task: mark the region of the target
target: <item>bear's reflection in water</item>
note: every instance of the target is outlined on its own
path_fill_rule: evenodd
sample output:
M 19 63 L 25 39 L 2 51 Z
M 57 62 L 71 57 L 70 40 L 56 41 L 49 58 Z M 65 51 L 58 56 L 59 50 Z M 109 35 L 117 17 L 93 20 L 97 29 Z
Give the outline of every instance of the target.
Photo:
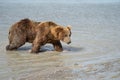
M 69 53 L 73 52 L 77 52 L 82 51 L 85 49 L 81 47 L 79 47 L 68 45 L 64 45 L 63 43 L 63 52 L 71 52 Z M 40 50 L 39 49 L 39 53 L 44 52 L 53 51 L 54 52 L 55 51 L 53 46 L 50 44 L 45 44 L 47 45 L 42 46 Z M 26 52 L 30 50 L 32 48 L 31 44 L 27 43 L 27 44 L 17 49 L 17 51 L 26 51 Z
M 68 54 L 72 52 L 72 54 L 77 51 L 80 52 L 80 50 L 84 50 L 81 48 L 76 48 L 71 46 L 65 45 L 63 46 L 64 52 L 63 50 L 62 54 L 59 52 L 53 51 L 54 49 L 52 45 L 50 44 L 48 44 L 42 47 L 40 53 L 36 55 L 37 54 L 31 54 L 27 51 L 30 49 L 31 49 L 31 44 L 27 44 L 19 48 L 17 49 L 19 50 L 13 51 L 8 51 L 6 52 L 7 56 L 6 54 L 7 60 L 7 64 L 9 69 L 9 73 L 12 73 L 8 75 L 10 76 L 14 76 L 12 78 L 23 80 L 27 79 L 31 80 L 33 79 L 40 80 L 38 79 L 47 80 L 45 79 L 50 78 L 54 80 L 54 78 L 58 79 L 59 78 L 63 80 L 64 80 L 64 77 L 71 77 L 73 79 L 76 75 L 74 72 L 73 74 L 71 69 L 66 67 L 66 66 L 70 65 L 74 63 L 74 61 L 73 59 L 69 60 L 71 57 L 74 57 L 76 61 L 77 58 L 78 60 L 78 55 L 75 56 L 76 55 L 70 55 Z

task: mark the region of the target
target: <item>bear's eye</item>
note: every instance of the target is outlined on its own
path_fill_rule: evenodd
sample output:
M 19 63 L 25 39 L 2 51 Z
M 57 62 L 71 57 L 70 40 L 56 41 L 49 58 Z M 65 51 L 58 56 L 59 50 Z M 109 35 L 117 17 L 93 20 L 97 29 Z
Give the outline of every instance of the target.
M 67 37 L 67 35 L 64 36 Z

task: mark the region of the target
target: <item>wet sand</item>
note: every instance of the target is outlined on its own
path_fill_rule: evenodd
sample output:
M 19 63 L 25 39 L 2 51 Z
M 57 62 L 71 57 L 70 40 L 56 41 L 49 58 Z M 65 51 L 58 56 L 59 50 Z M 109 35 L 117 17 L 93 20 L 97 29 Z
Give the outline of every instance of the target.
M 1 1 L 0 4 L 0 59 L 0 80 L 120 80 L 120 36 L 120 3 L 116 2 L 112 3 L 72 3 L 57 3 L 53 2 L 49 3 L 37 2 L 38 3 L 11 2 L 7 2 Z M 72 25 L 72 43 L 69 45 L 62 43 L 64 48 L 64 51 L 60 53 L 59 52 L 51 51 L 53 50 L 53 46 L 51 45 L 47 45 L 43 46 L 41 50 L 44 51 L 37 54 L 31 54 L 27 51 L 31 48 L 31 44 L 27 44 L 20 48 L 16 51 L 7 51 L 6 52 L 5 47 L 8 43 L 8 30 L 11 25 L 16 22 L 24 18 L 29 18 L 33 20 L 40 21 L 48 21 L 50 20 L 62 25 Z

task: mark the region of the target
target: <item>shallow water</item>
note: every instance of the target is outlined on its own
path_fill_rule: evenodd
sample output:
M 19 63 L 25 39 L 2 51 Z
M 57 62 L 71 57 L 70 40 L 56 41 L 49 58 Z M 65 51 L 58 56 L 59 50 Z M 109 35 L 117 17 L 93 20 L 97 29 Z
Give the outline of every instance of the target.
M 119 80 L 120 78 L 120 42 L 119 44 L 120 38 L 120 5 L 119 1 L 117 2 L 111 3 L 113 2 L 107 3 L 99 3 L 101 4 L 95 3 L 62 3 L 50 2 L 52 3 L 40 2 L 35 3 L 27 2 L 29 3 L 17 2 L 10 2 L 0 1 L 0 56 L 0 80 Z M 16 51 L 7 51 L 6 52 L 5 47 L 8 43 L 8 37 L 7 39 L 9 27 L 14 23 L 24 18 L 29 18 L 33 20 L 40 21 L 48 21 L 50 20 L 62 25 L 72 25 L 72 43 L 69 45 L 62 43 L 64 48 L 64 51 L 60 53 L 58 52 L 52 51 L 53 49 L 54 48 L 50 45 L 45 45 L 42 49 L 43 52 L 41 52 L 38 54 L 31 54 L 27 51 L 31 48 L 31 44 L 27 44 L 20 48 Z

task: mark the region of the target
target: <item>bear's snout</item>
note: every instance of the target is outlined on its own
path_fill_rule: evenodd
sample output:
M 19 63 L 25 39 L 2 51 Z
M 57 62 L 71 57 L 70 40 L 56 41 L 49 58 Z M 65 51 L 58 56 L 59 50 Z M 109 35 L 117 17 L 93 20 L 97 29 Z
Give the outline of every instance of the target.
M 66 43 L 69 44 L 72 42 L 70 41 L 68 42 Z
M 10 50 L 10 47 L 9 49 L 10 45 L 7 45 L 6 48 L 6 50 Z

